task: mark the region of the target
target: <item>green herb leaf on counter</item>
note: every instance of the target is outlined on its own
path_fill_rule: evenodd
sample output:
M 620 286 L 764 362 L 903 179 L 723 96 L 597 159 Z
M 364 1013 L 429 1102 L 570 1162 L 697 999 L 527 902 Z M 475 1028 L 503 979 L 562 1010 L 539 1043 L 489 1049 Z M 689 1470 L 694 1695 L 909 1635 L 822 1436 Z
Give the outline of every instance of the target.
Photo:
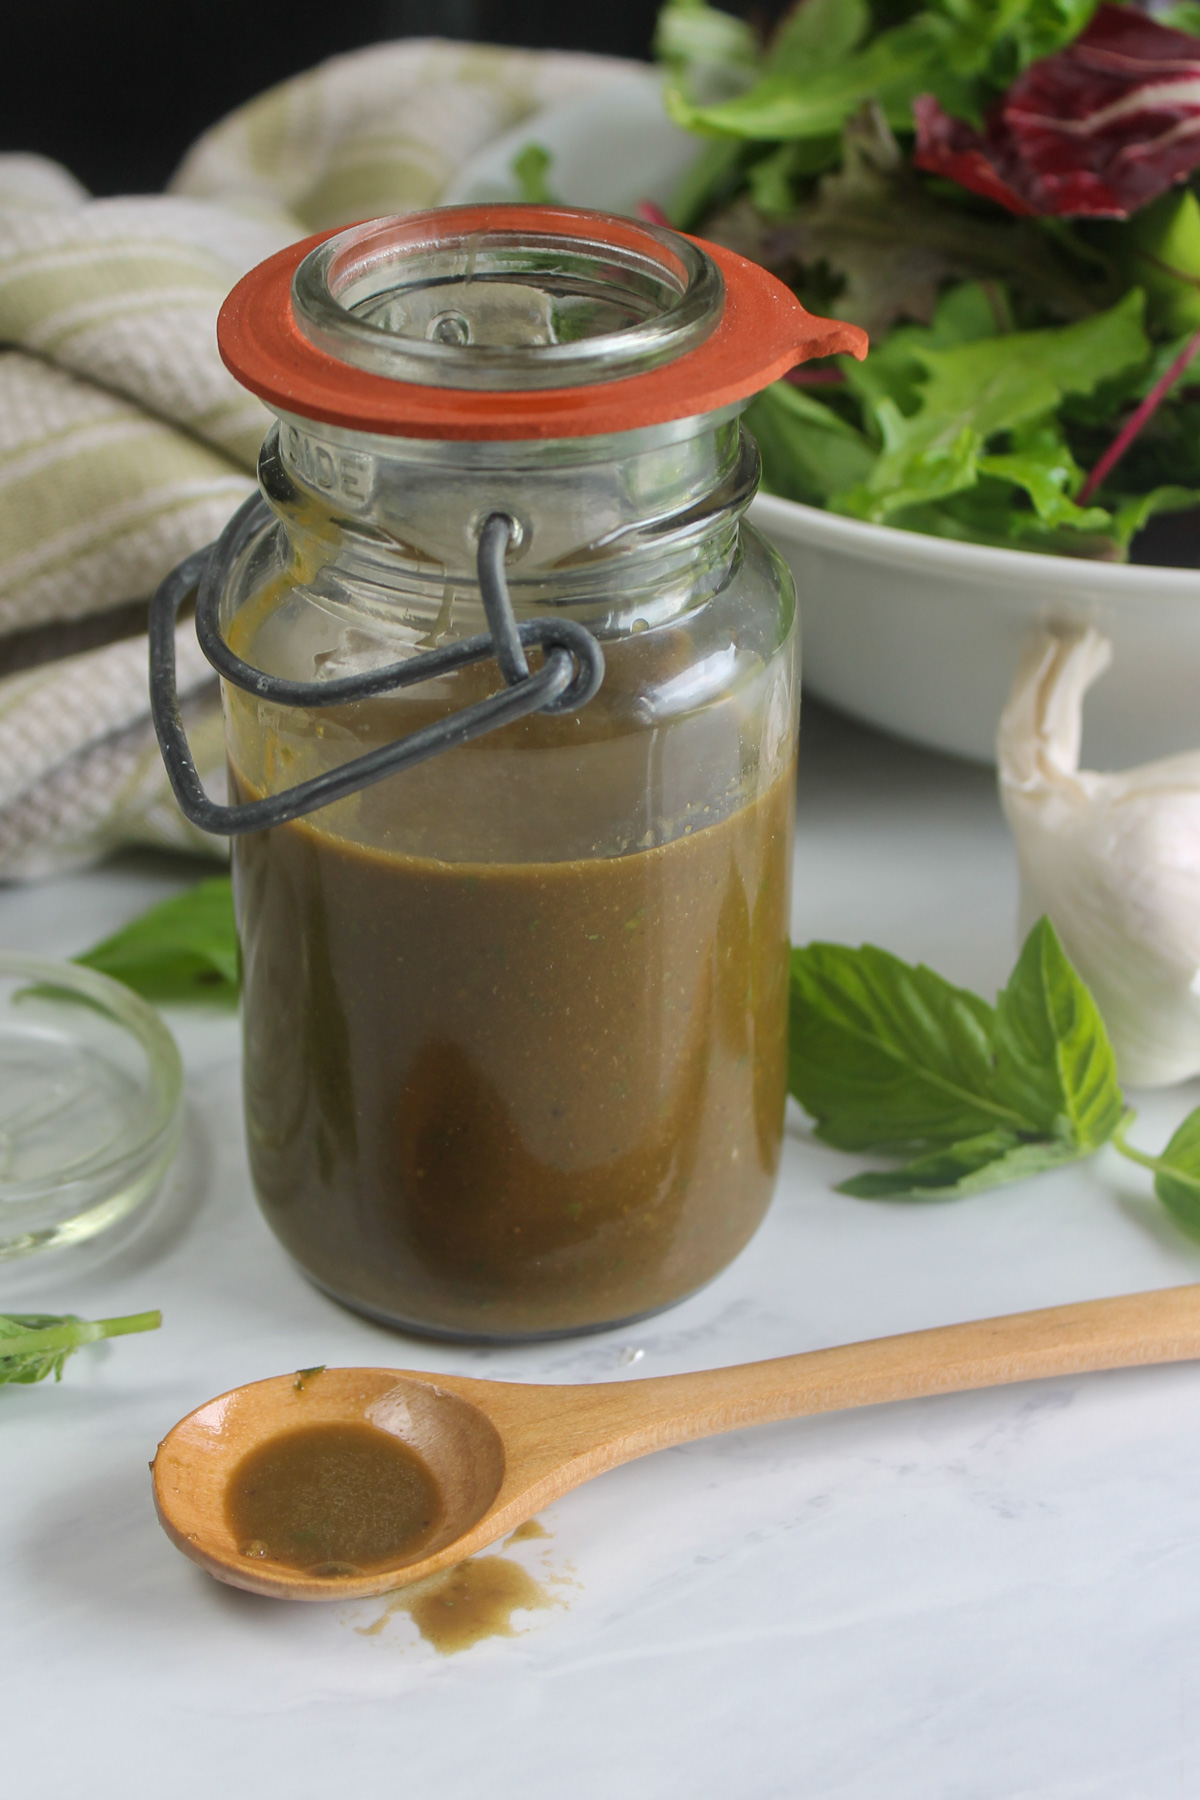
M 1196 1109 L 1182 1124 L 1172 1137 L 1158 1161 L 1155 1178 L 1155 1187 L 1158 1197 L 1179 1223 L 1193 1235 L 1200 1235 L 1200 1109 Z
M 1121 1121 L 1123 1105 L 1113 1049 L 1091 993 L 1072 967 L 1048 918 L 1041 919 L 1028 935 L 1010 980 L 997 999 L 995 1030 L 996 1086 L 998 1093 L 1046 1136 L 1088 1152 L 1108 1141 Z
M 61 1379 L 63 1366 L 68 1356 L 83 1345 L 103 1339 L 157 1329 L 161 1326 L 162 1316 L 158 1311 L 88 1322 L 74 1315 L 0 1314 L 0 1383 L 32 1384 L 53 1375 L 56 1381 Z
M 162 1004 L 197 1002 L 236 1006 L 239 986 L 239 962 L 230 877 L 218 875 L 153 908 L 75 959 L 81 964 L 120 981 L 151 1002 Z
M 877 947 L 816 943 L 792 951 L 788 1088 L 816 1121 L 817 1138 L 846 1150 L 886 1149 L 896 1152 L 975 1139 L 998 1130 L 1038 1132 L 1038 1124 L 1007 1103 L 997 1093 L 994 1055 L 995 1009 L 922 965 L 913 966 Z
M 1178 1224 L 1193 1237 L 1200 1237 L 1200 1108 L 1196 1108 L 1180 1125 L 1159 1157 L 1154 1157 L 1137 1150 L 1127 1143 L 1125 1133 L 1133 1118 L 1132 1112 L 1124 1118 L 1114 1136 L 1114 1145 L 1123 1155 L 1154 1172 L 1156 1194 Z
M 1121 1122 L 1122 1102 L 1111 1045 L 1092 996 L 1072 967 L 1049 920 L 1043 918 L 1029 934 L 1014 971 L 994 1007 L 921 965 L 913 966 L 871 945 L 856 949 L 819 943 L 792 951 L 789 1090 L 814 1119 L 817 1138 L 847 1150 L 919 1154 L 900 1168 L 852 1176 L 839 1189 L 856 1197 L 924 1199 L 961 1197 L 1087 1156 L 1111 1138 Z
M 894 1170 L 867 1172 L 838 1184 L 838 1191 L 863 1199 L 949 1200 L 1020 1180 L 1079 1159 L 1080 1151 L 1070 1144 L 1051 1141 L 1023 1141 L 1014 1133 L 998 1130 L 939 1149 Z

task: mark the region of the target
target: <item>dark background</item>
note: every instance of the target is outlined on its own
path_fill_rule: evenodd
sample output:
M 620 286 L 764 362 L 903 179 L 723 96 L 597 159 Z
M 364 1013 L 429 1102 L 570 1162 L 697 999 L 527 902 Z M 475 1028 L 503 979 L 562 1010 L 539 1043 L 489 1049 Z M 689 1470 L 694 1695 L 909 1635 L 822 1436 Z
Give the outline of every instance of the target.
M 0 115 L 0 150 L 38 151 L 63 163 L 94 193 L 153 191 L 164 184 L 189 145 L 207 126 L 263 89 L 330 56 L 384 39 L 423 35 L 648 57 L 658 0 L 360 0 L 145 0 L 16 0 L 4 9 L 5 96 Z M 778 12 L 783 0 L 727 0 L 727 9 L 745 14 Z

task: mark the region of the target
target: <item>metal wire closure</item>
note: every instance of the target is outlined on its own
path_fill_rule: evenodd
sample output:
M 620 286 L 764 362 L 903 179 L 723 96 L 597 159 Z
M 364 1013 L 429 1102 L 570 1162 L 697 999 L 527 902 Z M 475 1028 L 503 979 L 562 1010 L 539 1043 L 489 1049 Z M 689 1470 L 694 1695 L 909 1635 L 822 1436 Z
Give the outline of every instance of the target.
M 594 696 L 604 676 L 604 657 L 596 637 L 573 620 L 546 618 L 517 624 L 505 576 L 505 555 L 514 531 L 512 520 L 502 512 L 489 515 L 480 533 L 477 567 L 489 631 L 368 673 L 322 682 L 289 681 L 266 674 L 238 658 L 220 633 L 219 610 L 227 573 L 270 514 L 265 501 L 256 494 L 237 511 L 215 544 L 188 557 L 164 580 L 152 601 L 149 620 L 151 712 L 170 782 L 184 816 L 203 830 L 224 836 L 258 831 L 291 821 L 433 756 L 536 712 L 563 713 L 581 708 Z M 196 634 L 206 658 L 225 680 L 255 697 L 278 704 L 308 708 L 345 705 L 404 688 L 490 658 L 497 661 L 506 685 L 482 701 L 285 791 L 237 806 L 211 801 L 200 780 L 181 719 L 176 682 L 175 631 L 180 607 L 196 592 Z M 543 665 L 531 673 L 525 651 L 542 649 Z

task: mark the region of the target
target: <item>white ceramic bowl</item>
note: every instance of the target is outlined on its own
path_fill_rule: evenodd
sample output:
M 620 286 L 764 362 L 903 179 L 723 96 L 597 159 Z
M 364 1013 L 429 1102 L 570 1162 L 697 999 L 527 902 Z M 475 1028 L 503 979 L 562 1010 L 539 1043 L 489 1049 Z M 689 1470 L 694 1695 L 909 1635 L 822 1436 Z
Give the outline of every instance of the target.
M 1033 624 L 1063 617 L 1088 619 L 1114 641 L 1114 664 L 1086 701 L 1084 763 L 1112 769 L 1200 745 L 1200 573 L 1102 564 L 952 542 L 854 521 L 762 494 L 751 516 L 790 562 L 801 594 L 805 684 L 809 691 L 876 726 L 936 748 L 990 762 L 995 733 L 1024 633 Z M 512 160 L 530 143 L 541 144 L 552 156 L 546 179 L 555 195 L 573 204 L 630 212 L 641 197 L 664 204 L 701 146 L 665 118 L 658 72 L 630 69 L 591 93 L 545 110 L 489 144 L 460 170 L 445 200 L 499 200 L 517 196 Z
M 864 523 L 761 493 L 749 516 L 787 559 L 796 579 L 801 606 L 805 687 L 810 693 L 865 721 L 908 739 L 983 761 L 994 761 L 994 738 L 1023 637 L 1031 626 L 1061 619 L 1087 620 L 1114 642 L 1114 662 L 1085 702 L 1083 765 L 1114 769 L 1200 746 L 1200 572 L 1093 562 L 961 543 Z
M 661 73 L 651 69 L 640 71 L 633 66 L 591 92 L 543 110 L 490 142 L 463 166 L 441 197 L 446 204 L 516 201 L 522 194 L 512 165 L 523 149 L 536 144 L 551 156 L 545 180 L 552 196 L 569 204 L 620 213 L 633 213 L 639 201 L 649 200 L 665 208 L 681 179 L 703 148 L 702 142 L 674 125 L 663 110 Z

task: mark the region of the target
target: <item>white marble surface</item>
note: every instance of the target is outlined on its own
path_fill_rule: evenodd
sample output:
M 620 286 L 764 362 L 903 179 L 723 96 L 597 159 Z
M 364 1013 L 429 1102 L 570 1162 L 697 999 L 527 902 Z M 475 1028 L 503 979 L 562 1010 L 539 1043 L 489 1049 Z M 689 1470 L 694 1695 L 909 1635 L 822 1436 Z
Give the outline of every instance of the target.
M 1200 1367 L 1182 1366 L 1055 1381 L 774 1426 L 671 1451 L 606 1475 L 544 1516 L 552 1540 L 514 1549 L 536 1573 L 571 1577 L 561 1607 L 517 1616 L 523 1634 L 443 1658 L 402 1614 L 365 1636 L 381 1605 L 289 1607 L 220 1588 L 177 1555 L 155 1525 L 145 1464 L 175 1418 L 230 1384 L 317 1362 L 392 1362 L 523 1379 L 598 1380 L 703 1367 L 1011 1309 L 1200 1278 L 1200 1250 L 1175 1233 L 1137 1170 L 1107 1152 L 1090 1166 L 954 1205 L 911 1208 L 854 1202 L 830 1191 L 851 1160 L 813 1145 L 793 1119 L 777 1201 L 761 1234 L 731 1270 L 697 1299 L 631 1333 L 515 1350 L 456 1349 L 397 1338 L 338 1309 L 295 1274 L 252 1207 L 242 1144 L 234 1025 L 174 1016 L 189 1071 L 190 1127 L 175 1178 L 154 1212 L 124 1245 L 0 1270 L 0 1305 L 101 1313 L 161 1305 L 163 1332 L 80 1354 L 60 1387 L 0 1390 L 0 1764 L 5 1794 L 133 1800 L 164 1788 L 176 1799 L 310 1800 L 325 1794 L 664 1800 L 851 1800 L 1190 1800 L 1200 1789 Z M 926 755 L 814 713 L 806 723 L 794 921 L 796 937 L 869 938 L 991 992 L 1013 954 L 1014 863 L 986 772 Z M 0 945 L 70 954 L 180 881 L 177 865 L 136 861 L 34 890 L 0 892 Z M 1200 1096 L 1194 1088 L 1146 1100 L 1140 1130 L 1154 1145 Z

